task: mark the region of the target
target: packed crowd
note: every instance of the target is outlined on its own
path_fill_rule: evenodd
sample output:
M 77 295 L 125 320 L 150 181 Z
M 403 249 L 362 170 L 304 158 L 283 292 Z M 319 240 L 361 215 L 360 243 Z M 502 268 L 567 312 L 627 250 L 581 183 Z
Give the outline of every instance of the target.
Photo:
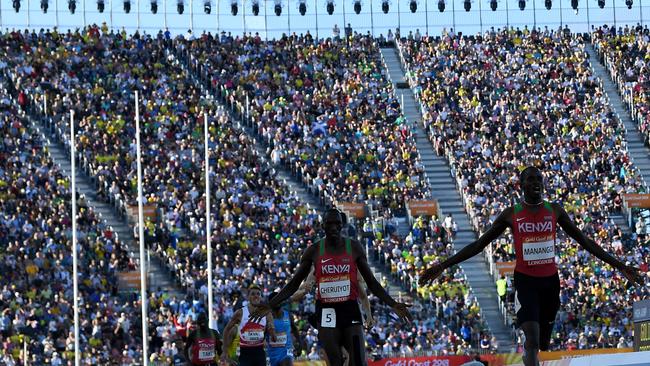
M 644 136 L 646 143 L 650 142 L 650 86 L 648 76 L 648 62 L 650 58 L 650 30 L 646 27 L 612 27 L 605 26 L 592 30 L 592 42 L 602 61 L 608 69 L 612 78 L 616 83 L 632 115 Z
M 0 294 L 0 327 L 1 335 L 0 364 L 14 365 L 24 357 L 23 348 L 26 343 L 27 359 L 30 364 L 64 365 L 74 354 L 73 310 L 71 190 L 69 180 L 51 159 L 41 135 L 31 127 L 20 111 L 11 82 L 4 75 L 8 68 L 4 64 L 0 80 L 5 87 L 0 93 L 0 129 L 2 136 L 0 167 L 0 275 L 3 285 Z M 133 266 L 122 243 L 111 228 L 87 205 L 84 196 L 78 196 L 77 231 L 79 292 L 80 343 L 84 365 L 105 364 L 137 350 L 124 346 L 130 342 L 129 325 L 124 323 L 124 313 L 139 306 L 137 300 L 117 298 L 116 273 Z M 128 322 L 138 322 L 138 316 L 130 316 Z
M 258 35 L 233 38 L 223 35 L 219 40 L 204 36 L 188 42 L 178 42 L 177 46 L 180 52 L 189 52 L 191 59 L 190 65 L 208 79 L 214 87 L 223 86 L 229 94 L 229 98 L 248 112 L 259 135 L 269 146 L 268 155 L 274 164 L 287 163 L 312 190 L 324 197 L 327 202 L 339 201 L 367 202 L 380 209 L 403 210 L 405 200 L 421 199 L 429 195 L 423 177 L 423 171 L 410 129 L 400 111 L 400 107 L 382 64 L 381 54 L 373 38 L 354 33 L 347 41 L 334 39 L 316 41 L 310 36 L 286 36 L 276 41 L 263 42 Z
M 460 350 L 461 353 L 469 347 L 477 347 L 482 336 L 490 334 L 482 318 L 477 300 L 472 294 L 462 271 L 458 266 L 446 272 L 441 279 L 430 285 L 418 286 L 418 273 L 433 262 L 444 260 L 453 254 L 453 240 L 454 234 L 451 215 L 441 221 L 434 217 L 421 216 L 414 219 L 411 230 L 403 240 L 396 235 L 372 235 L 373 225 L 369 220 L 363 227 L 364 237 L 374 237 L 373 253 L 380 263 L 384 263 L 395 278 L 418 297 L 428 310 L 429 315 L 422 317 L 436 319 L 447 328 L 459 335 L 451 340 L 442 348 L 453 353 Z M 391 232 L 394 225 L 388 224 L 383 233 Z M 388 216 L 386 221 L 391 221 Z M 466 333 L 466 329 L 472 330 Z
M 411 133 L 399 111 L 399 105 L 393 94 L 382 67 L 380 53 L 371 38 L 354 34 L 347 43 L 335 39 L 317 43 L 309 37 L 286 37 L 277 41 L 263 42 L 257 37 L 232 38 L 224 35 L 218 41 L 205 35 L 191 42 L 176 42 L 179 54 L 190 54 L 189 64 L 213 86 L 223 85 L 231 102 L 239 103 L 243 112 L 248 109 L 257 132 L 268 144 L 268 157 L 274 165 L 285 163 L 300 175 L 308 186 L 332 200 L 367 201 L 390 217 L 390 212 L 402 210 L 406 199 L 422 199 L 427 195 L 422 177 L 423 167 L 417 156 Z M 457 270 L 455 283 L 420 290 L 421 298 L 431 299 L 433 290 L 447 294 L 444 300 L 436 300 L 441 304 L 454 303 L 439 314 L 443 322 L 471 313 L 467 323 L 476 328 L 472 344 L 478 344 L 478 336 L 485 327 L 479 320 L 476 301 L 467 301 L 468 289 L 461 272 Z M 404 287 L 415 292 L 412 273 L 406 274 L 404 269 L 422 268 L 421 252 L 417 251 L 402 258 L 392 258 L 401 265 L 387 263 L 392 272 L 403 279 L 410 278 Z M 425 262 L 451 253 L 451 246 L 427 239 L 421 243 L 426 246 Z M 405 254 L 413 240 L 400 238 L 395 235 L 383 235 L 373 241 L 376 250 L 385 251 L 387 243 L 404 248 Z M 459 332 L 460 322 L 450 322 L 452 330 Z M 462 346 L 462 340 L 457 337 L 451 348 Z
M 511 29 L 486 32 L 481 35 L 460 37 L 449 31 L 437 38 L 425 37 L 420 41 L 401 39 L 400 49 L 407 62 L 411 85 L 417 92 L 422 106 L 424 126 L 436 151 L 448 158 L 475 230 L 482 233 L 501 210 L 519 199 L 517 186 L 519 169 L 528 165 L 540 165 L 545 172 L 548 200 L 560 200 L 580 228 L 605 248 L 635 265 L 647 269 L 648 248 L 640 236 L 623 243 L 622 232 L 609 218 L 609 214 L 621 211 L 621 193 L 644 189 L 642 179 L 626 154 L 623 126 L 612 112 L 598 79 L 592 73 L 581 36 L 569 34 L 568 29 L 543 32 Z M 557 324 L 553 348 L 566 348 L 580 340 L 573 336 L 583 333 L 606 339 L 598 344 L 605 347 L 616 346 L 622 336 L 626 344 L 631 340 L 631 303 L 647 293 L 647 289 L 627 287 L 619 274 L 560 234 L 559 268 L 562 285 L 560 320 Z M 491 261 L 514 260 L 511 234 L 509 234 L 493 247 Z
M 98 186 L 97 197 L 112 202 L 123 212 L 136 201 L 133 91 L 139 90 L 142 121 L 143 181 L 146 203 L 157 207 L 158 219 L 145 222 L 146 245 L 158 253 L 188 295 L 176 299 L 159 290 L 150 294 L 149 332 L 152 336 L 152 358 L 165 362 L 183 350 L 175 331 L 191 325 L 197 313 L 204 309 L 207 287 L 203 184 L 203 111 L 209 112 L 210 156 L 212 191 L 212 236 L 215 249 L 215 315 L 220 329 L 244 299 L 242 288 L 254 281 L 269 291 L 289 277 L 298 254 L 318 232 L 318 215 L 296 199 L 275 176 L 276 153 L 267 158 L 256 155 L 252 140 L 235 125 L 224 111 L 214 107 L 200 95 L 168 46 L 171 42 L 165 34 L 129 36 L 93 26 L 78 32 L 59 33 L 55 31 L 35 33 L 10 32 L 2 36 L 4 67 L 16 88 L 15 97 L 22 108 L 30 113 L 44 115 L 40 107 L 47 95 L 47 115 L 59 138 L 69 144 L 69 109 L 75 110 L 78 158 Z M 367 57 L 361 47 L 371 45 L 369 38 L 355 38 L 352 55 L 339 61 L 331 57 L 342 49 L 341 45 L 317 44 L 308 46 L 315 59 L 322 58 L 322 67 L 316 73 L 303 64 L 304 75 L 311 75 L 320 88 L 300 91 L 312 114 L 331 117 L 322 128 L 320 118 L 302 116 L 300 122 L 290 123 L 278 116 L 285 113 L 281 102 L 287 95 L 270 93 L 252 98 L 262 105 L 257 112 L 266 125 L 260 125 L 261 132 L 277 128 L 271 136 L 279 136 L 274 145 L 288 150 L 278 159 L 290 161 L 299 155 L 288 154 L 301 144 L 301 170 L 311 175 L 319 164 L 326 166 L 319 174 L 326 179 L 328 170 L 337 167 L 356 174 L 355 182 L 324 182 L 316 184 L 332 190 L 352 187 L 338 199 L 370 198 L 380 205 L 399 209 L 405 198 L 424 197 L 416 153 L 381 70 L 377 50 Z M 115 327 L 115 336 L 99 345 L 92 344 L 87 352 L 110 356 L 126 365 L 139 359 L 139 320 L 125 314 L 139 314 L 137 297 L 120 304 L 114 292 L 97 300 L 98 306 L 110 307 L 114 314 L 106 320 Z M 445 335 L 433 330 L 430 338 L 418 336 L 436 327 L 421 321 L 415 330 L 389 330 L 390 317 L 381 315 L 373 333 L 368 335 L 368 343 L 375 350 L 390 339 L 392 352 L 411 352 L 411 348 L 445 350 L 449 336 L 461 346 L 450 334 L 460 334 L 460 324 L 451 324 Z M 256 44 L 254 37 L 244 42 L 232 39 L 219 46 L 226 55 L 244 54 L 253 45 L 260 54 L 280 46 Z M 293 61 L 309 43 L 304 40 L 285 41 L 290 52 L 278 52 Z M 264 72 L 269 73 L 270 64 L 261 63 L 248 71 L 261 79 L 255 88 L 266 90 Z M 315 106 L 311 98 L 334 87 L 339 98 L 320 96 Z M 303 322 L 299 322 L 305 340 L 314 340 L 313 331 Z M 294 127 L 284 133 L 268 119 Z M 382 105 L 386 115 L 374 116 L 374 104 Z M 357 90 L 356 98 L 343 99 L 343 91 Z M 324 161 L 327 151 L 338 157 L 329 164 Z M 450 318 L 441 316 L 430 321 L 444 324 Z M 312 142 L 321 150 L 306 151 Z M 358 82 L 345 81 L 352 74 Z M 309 306 L 301 306 L 298 312 L 309 310 Z M 324 70 L 333 75 L 325 79 Z M 361 120 L 363 124 L 347 126 Z M 243 83 L 238 75 L 232 77 Z

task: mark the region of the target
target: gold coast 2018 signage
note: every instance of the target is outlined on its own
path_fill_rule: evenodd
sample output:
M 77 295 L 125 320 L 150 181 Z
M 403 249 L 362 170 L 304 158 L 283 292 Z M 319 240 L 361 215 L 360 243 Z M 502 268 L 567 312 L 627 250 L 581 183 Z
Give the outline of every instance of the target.
M 650 351 L 650 299 L 641 301 L 634 304 L 634 351 Z

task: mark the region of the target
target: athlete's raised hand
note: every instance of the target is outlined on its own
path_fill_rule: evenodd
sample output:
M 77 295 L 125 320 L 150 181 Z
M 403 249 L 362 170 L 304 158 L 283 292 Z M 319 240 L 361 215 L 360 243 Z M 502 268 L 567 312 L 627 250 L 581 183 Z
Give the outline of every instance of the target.
M 376 322 L 372 315 L 373 314 L 371 314 L 366 317 L 365 325 L 364 323 L 364 325 L 367 331 L 370 331 L 374 326 Z
M 434 280 L 441 275 L 444 269 L 439 263 L 434 263 L 428 268 L 420 272 L 419 276 L 420 276 L 418 283 L 421 286 L 428 284 Z
M 258 322 L 263 318 L 267 316 L 271 311 L 271 307 L 267 304 L 257 304 L 259 305 L 254 305 L 254 310 L 250 315 L 250 320 L 253 322 Z
M 399 316 L 402 321 L 406 320 L 411 323 L 413 319 L 411 313 L 410 313 L 408 308 L 409 308 L 413 305 L 404 303 L 396 302 L 392 307 L 393 311 Z
M 644 275 L 641 273 L 640 269 L 630 266 L 625 265 L 619 269 L 622 273 L 627 279 L 629 281 L 635 284 L 639 285 L 643 285 L 645 281 Z

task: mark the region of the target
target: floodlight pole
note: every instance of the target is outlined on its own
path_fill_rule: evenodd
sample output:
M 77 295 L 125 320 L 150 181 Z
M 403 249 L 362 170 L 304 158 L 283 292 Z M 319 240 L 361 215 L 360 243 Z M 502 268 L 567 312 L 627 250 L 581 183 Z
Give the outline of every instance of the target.
M 316 13 L 315 19 L 316 33 L 316 37 L 317 41 L 319 39 L 318 24 L 318 0 L 315 0 L 314 5 L 315 3 L 315 15 Z
M 424 0 L 425 6 L 425 15 L 426 33 L 428 37 L 429 26 L 428 17 L 428 0 Z
M 370 0 L 370 4 L 371 22 L 371 33 L 374 39 L 374 20 L 373 5 L 372 0 Z
M 591 27 L 590 19 L 590 15 L 589 0 L 586 1 L 587 15 L 587 19 L 588 27 L 587 31 L 589 32 Z
M 74 356 L 74 362 L 75 366 L 79 366 L 81 360 L 79 344 L 79 330 L 78 277 L 78 260 L 77 237 L 77 220 L 76 175 L 76 161 L 74 119 L 74 110 L 70 109 L 70 135 L 71 139 L 70 144 L 71 168 L 71 201 L 72 211 L 71 215 L 72 221 L 72 243 L 73 265 L 73 309 L 74 343 L 75 347 Z
M 400 6 L 400 2 L 401 1 L 397 0 L 397 4 L 398 20 L 398 27 L 401 31 L 401 17 Z
M 483 32 L 482 12 L 482 0 L 480 0 L 478 1 L 479 5 L 479 14 L 480 30 L 481 35 Z
M 346 19 L 345 4 L 347 0 L 343 0 L 342 3 L 343 12 L 343 16 L 344 24 L 343 23 L 344 29 L 343 27 L 345 37 L 346 39 L 346 45 L 349 40 L 348 41 L 348 37 L 346 33 Z

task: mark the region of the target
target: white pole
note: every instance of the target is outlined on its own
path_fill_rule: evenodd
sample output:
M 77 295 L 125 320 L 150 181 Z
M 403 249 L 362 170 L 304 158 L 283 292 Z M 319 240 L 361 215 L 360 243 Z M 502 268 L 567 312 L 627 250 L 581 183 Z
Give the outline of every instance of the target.
M 250 102 L 248 92 L 246 95 L 246 117 L 249 118 L 250 118 Z
M 24 366 L 28 366 L 28 360 L 27 362 L 28 357 L 27 352 L 27 346 L 26 337 L 27 336 L 23 335 L 23 362 Z
M 77 261 L 78 257 L 77 248 L 77 225 L 76 188 L 75 143 L 74 120 L 74 111 L 70 109 L 70 133 L 71 138 L 70 143 L 71 165 L 71 186 L 72 220 L 72 241 L 73 263 L 73 302 L 74 324 L 75 363 L 75 366 L 80 366 L 79 331 L 79 319 L 78 296 L 78 275 L 77 271 L 78 265 Z
M 210 208 L 210 187 L 209 166 L 208 133 L 208 116 L 206 112 L 204 115 L 204 134 L 205 156 L 205 186 L 206 194 L 205 192 L 206 202 L 206 233 L 207 255 L 207 262 L 208 272 L 207 276 L 208 280 L 208 317 L 210 326 L 213 327 L 213 278 L 212 280 L 213 270 L 211 240 Z
M 47 116 L 47 95 L 45 92 L 44 96 L 43 107 L 43 112 L 44 116 Z
M 137 169 L 138 206 L 138 227 L 140 250 L 140 263 L 141 285 L 141 305 L 143 354 L 143 365 L 148 365 L 147 332 L 147 300 L 145 259 L 144 232 L 143 202 L 142 183 L 141 151 L 139 113 L 139 106 L 138 91 L 135 91 L 135 98 L 136 124 L 136 137 Z

